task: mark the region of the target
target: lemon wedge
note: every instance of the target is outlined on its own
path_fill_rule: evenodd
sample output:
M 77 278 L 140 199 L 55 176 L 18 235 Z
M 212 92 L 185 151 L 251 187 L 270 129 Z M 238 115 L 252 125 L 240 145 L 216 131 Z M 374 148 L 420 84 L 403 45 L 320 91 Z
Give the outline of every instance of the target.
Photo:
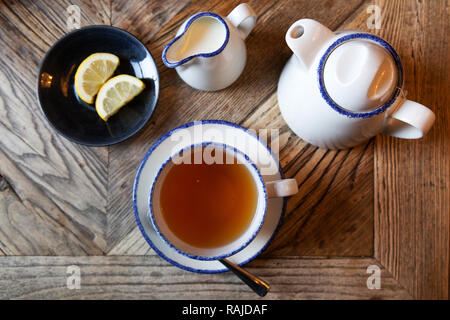
M 117 112 L 126 104 L 142 92 L 146 85 L 138 78 L 128 75 L 123 74 L 114 77 L 107 81 L 99 90 L 96 100 L 96 109 L 99 116 L 105 121 L 107 121 L 109 117 L 113 115 Z
M 107 53 L 94 53 L 85 59 L 80 65 L 75 74 L 75 91 L 82 100 L 90 104 L 94 102 L 94 98 L 103 84 L 110 78 L 119 64 L 119 58 L 113 54 Z

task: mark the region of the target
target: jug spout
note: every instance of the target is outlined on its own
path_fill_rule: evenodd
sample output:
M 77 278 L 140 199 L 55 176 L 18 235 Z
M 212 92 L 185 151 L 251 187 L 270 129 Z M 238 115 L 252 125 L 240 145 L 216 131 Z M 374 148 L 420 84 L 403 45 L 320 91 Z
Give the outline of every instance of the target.
M 305 68 L 309 69 L 314 59 L 324 44 L 335 35 L 332 31 L 315 20 L 309 19 L 302 19 L 295 22 L 288 30 L 285 38 L 288 45 L 295 55 L 302 63 Z
M 224 49 L 228 42 L 230 34 L 227 24 L 220 16 L 211 12 L 202 12 L 193 16 L 182 25 L 176 37 L 164 47 L 162 54 L 163 63 L 170 68 L 175 68 L 184 64 L 195 58 L 200 57 L 209 58 L 219 54 Z

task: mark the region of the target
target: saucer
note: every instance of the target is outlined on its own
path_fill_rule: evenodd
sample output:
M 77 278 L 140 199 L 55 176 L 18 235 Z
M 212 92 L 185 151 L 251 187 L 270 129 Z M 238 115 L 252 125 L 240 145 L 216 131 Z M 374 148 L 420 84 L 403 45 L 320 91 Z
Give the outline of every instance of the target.
M 148 202 L 148 196 L 153 181 L 156 177 L 159 169 L 166 160 L 172 156 L 173 150 L 182 148 L 194 144 L 207 141 L 229 144 L 229 141 L 238 141 L 240 145 L 232 145 L 237 149 L 244 152 L 243 148 L 255 150 L 255 152 L 249 153 L 248 156 L 260 171 L 265 182 L 283 179 L 283 174 L 277 158 L 262 140 L 258 138 L 254 133 L 238 125 L 229 122 L 217 120 L 204 120 L 185 124 L 172 130 L 160 138 L 149 150 L 144 157 L 138 169 L 133 186 L 133 207 L 137 223 L 144 237 L 152 249 L 163 258 L 175 266 L 188 271 L 200 273 L 217 273 L 229 271 L 218 261 L 197 260 L 181 254 L 172 248 L 158 236 L 152 225 L 149 215 Z M 257 257 L 269 244 L 281 224 L 286 205 L 286 198 L 269 198 L 267 204 L 267 209 L 264 222 L 256 237 L 243 249 L 227 259 L 236 264 L 243 265 Z M 177 135 L 181 133 L 188 133 L 191 139 L 172 139 Z M 198 134 L 199 130 L 210 133 L 209 136 Z M 275 170 L 263 170 L 269 167 L 275 168 Z
M 70 32 L 57 41 L 46 54 L 39 68 L 37 83 L 37 97 L 42 112 L 51 125 L 62 135 L 73 142 L 90 146 L 104 146 L 120 142 L 130 137 L 139 131 L 146 123 L 154 111 L 158 97 L 159 87 L 159 78 L 157 68 L 153 58 L 145 46 L 131 34 L 119 28 L 97 25 L 99 26 L 89 26 Z M 74 75 L 81 62 L 90 55 L 97 52 L 105 52 L 114 54 L 119 57 L 120 63 L 113 76 L 120 74 L 129 74 L 142 80 L 146 86 L 143 92 L 130 102 L 106 122 L 101 119 L 96 112 L 94 104 L 89 104 L 79 99 L 74 88 Z

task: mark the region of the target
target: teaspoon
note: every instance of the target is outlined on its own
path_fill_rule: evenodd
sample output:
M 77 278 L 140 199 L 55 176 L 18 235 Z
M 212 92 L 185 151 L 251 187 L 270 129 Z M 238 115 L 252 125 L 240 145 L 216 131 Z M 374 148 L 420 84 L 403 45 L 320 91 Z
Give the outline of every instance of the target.
M 226 259 L 220 259 L 219 261 L 231 271 L 252 289 L 256 293 L 260 296 L 264 297 L 270 289 L 270 285 L 261 279 L 250 273 L 244 269 Z

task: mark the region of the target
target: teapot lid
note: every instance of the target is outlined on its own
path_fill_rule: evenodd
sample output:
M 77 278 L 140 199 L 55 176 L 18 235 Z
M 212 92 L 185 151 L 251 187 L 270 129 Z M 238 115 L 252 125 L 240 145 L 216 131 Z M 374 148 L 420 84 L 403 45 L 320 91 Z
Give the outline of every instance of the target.
M 387 103 L 394 95 L 399 86 L 399 72 L 397 63 L 394 59 L 394 55 L 381 45 L 368 39 L 357 38 L 338 45 L 328 56 L 323 67 L 323 84 L 329 97 L 341 108 L 351 112 L 362 113 L 370 112 L 379 108 Z

